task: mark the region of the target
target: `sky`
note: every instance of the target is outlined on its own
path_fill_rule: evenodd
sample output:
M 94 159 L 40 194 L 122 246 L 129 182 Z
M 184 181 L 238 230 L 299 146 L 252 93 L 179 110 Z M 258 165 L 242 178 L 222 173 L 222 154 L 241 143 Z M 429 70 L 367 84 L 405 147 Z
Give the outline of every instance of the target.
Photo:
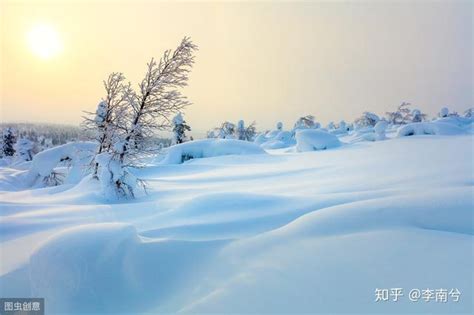
M 93 112 L 104 94 L 102 82 L 111 71 L 123 72 L 135 88 L 145 72 L 146 64 L 152 57 L 159 58 L 165 50 L 175 48 L 184 36 L 190 36 L 199 47 L 188 87 L 183 90 L 193 104 L 185 110 L 185 120 L 197 131 L 206 131 L 226 121 L 256 121 L 258 129 L 271 129 L 279 120 L 290 128 L 298 117 L 311 114 L 324 124 L 330 121 L 351 121 L 365 111 L 383 114 L 405 101 L 431 115 L 436 114 L 443 105 L 460 112 L 473 106 L 473 1 L 367 1 L 241 2 L 217 1 L 199 2 L 121 1 L 20 1 L 0 0 L 0 118 L 2 122 L 17 121 L 49 122 L 79 124 L 84 110 Z M 56 55 L 44 58 L 40 52 L 46 35 L 36 35 L 43 24 L 55 32 Z M 39 40 L 40 50 L 32 48 L 32 36 Z

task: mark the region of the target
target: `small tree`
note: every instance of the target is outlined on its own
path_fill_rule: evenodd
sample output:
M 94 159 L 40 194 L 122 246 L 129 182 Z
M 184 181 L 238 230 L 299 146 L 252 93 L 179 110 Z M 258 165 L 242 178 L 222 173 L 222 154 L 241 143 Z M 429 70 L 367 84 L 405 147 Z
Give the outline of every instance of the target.
M 15 148 L 16 138 L 14 130 L 10 127 L 8 127 L 3 131 L 2 148 L 3 156 L 7 157 L 10 156 L 10 157 L 14 155 L 15 153 Z
M 473 118 L 474 116 L 474 108 L 471 108 L 467 109 L 464 113 L 464 117 L 467 118 Z
M 173 125 L 173 131 L 174 135 L 173 140 L 173 144 L 178 144 L 182 143 L 186 141 L 186 136 L 185 132 L 187 131 L 191 131 L 191 127 L 190 126 L 186 124 L 186 122 L 183 118 L 181 113 L 179 113 L 172 119 Z
M 31 161 L 35 153 L 35 147 L 34 143 L 30 140 L 26 138 L 22 138 L 17 141 L 17 142 L 15 146 L 16 150 L 16 155 L 23 161 Z
M 380 119 L 376 114 L 369 112 L 364 112 L 362 115 L 362 116 L 355 120 L 355 124 L 360 127 L 374 127 L 375 125 Z
M 216 137 L 223 139 L 230 139 L 234 138 L 234 134 L 236 133 L 236 125 L 230 122 L 226 121 L 218 128 L 217 127 L 218 136 Z
M 105 133 L 106 144 L 100 146 L 104 148 L 97 153 L 94 160 L 97 164 L 97 174 L 105 193 L 110 197 L 135 197 L 137 185 L 142 183 L 129 170 L 130 166 L 136 167 L 140 165 L 143 157 L 158 150 L 158 146 L 153 141 L 157 131 L 171 127 L 170 116 L 180 111 L 191 103 L 177 90 L 187 85 L 188 77 L 194 62 L 194 51 L 198 49 L 189 38 L 185 37 L 175 51 L 167 50 L 157 63 L 153 58 L 147 65 L 147 70 L 144 78 L 139 85 L 139 90 L 136 92 L 131 89 L 129 85 L 124 85 L 121 76 L 112 80 L 116 87 L 118 92 L 114 102 L 109 101 L 98 110 L 96 128 L 99 132 L 99 137 Z M 102 131 L 102 122 L 107 120 L 103 107 L 111 109 L 111 116 L 120 119 L 119 125 L 116 120 L 104 125 L 108 127 L 107 132 Z M 112 103 L 125 106 L 112 106 Z
M 109 152 L 115 142 L 128 132 L 127 127 L 128 109 L 128 103 L 133 93 L 129 83 L 125 85 L 125 76 L 121 73 L 113 73 L 103 82 L 106 93 L 106 96 L 98 105 L 95 113 L 85 112 L 90 117 L 84 117 L 84 125 L 87 131 L 91 131 L 99 145 L 96 154 L 98 155 L 104 152 Z M 94 161 L 94 176 L 97 176 L 98 168 L 99 164 Z
M 427 115 L 423 113 L 421 113 L 421 111 L 417 109 L 413 109 L 410 116 L 412 122 L 421 122 L 425 120 Z
M 284 130 L 283 129 L 283 123 L 282 122 L 278 122 L 276 126 L 276 129 L 280 131 Z
M 407 102 L 403 102 L 396 108 L 398 109 L 394 112 L 386 112 L 387 119 L 390 124 L 396 125 L 405 124 L 411 121 L 412 120 L 411 115 L 411 111 L 409 107 L 411 104 Z
M 301 117 L 297 120 L 294 126 L 294 129 L 310 129 L 315 128 L 316 124 L 314 120 L 315 118 L 315 117 L 311 115 L 306 115 L 308 116 Z
M 236 136 L 238 140 L 246 140 L 246 133 L 245 124 L 243 120 L 239 120 L 237 124 L 236 132 Z

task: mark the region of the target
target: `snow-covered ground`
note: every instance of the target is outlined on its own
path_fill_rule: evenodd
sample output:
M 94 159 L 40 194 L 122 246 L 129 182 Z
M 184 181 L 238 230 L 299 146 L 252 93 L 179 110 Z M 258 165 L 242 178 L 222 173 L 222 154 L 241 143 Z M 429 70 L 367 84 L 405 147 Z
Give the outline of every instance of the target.
M 47 313 L 163 313 L 174 312 L 213 313 L 473 313 L 473 187 L 474 183 L 473 134 L 448 136 L 440 135 L 402 137 L 383 141 L 346 144 L 322 151 L 300 152 L 286 148 L 246 155 L 232 155 L 195 159 L 179 164 L 160 164 L 138 170 L 135 174 L 149 181 L 149 195 L 132 201 L 109 204 L 98 194 L 99 184 L 87 178 L 77 185 L 64 185 L 51 188 L 17 190 L 24 171 L 0 167 L 0 255 L 0 297 L 45 297 Z M 439 303 L 434 300 L 413 302 L 408 299 L 410 289 L 457 289 L 462 293 L 458 302 Z M 376 289 L 403 288 L 403 295 L 399 301 L 374 302 Z

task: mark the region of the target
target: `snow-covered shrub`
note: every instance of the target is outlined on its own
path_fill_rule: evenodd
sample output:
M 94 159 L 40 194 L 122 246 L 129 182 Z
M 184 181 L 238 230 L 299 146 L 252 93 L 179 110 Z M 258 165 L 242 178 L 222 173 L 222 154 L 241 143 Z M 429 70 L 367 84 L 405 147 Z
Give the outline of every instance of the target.
M 230 122 L 226 121 L 219 127 L 215 128 L 215 132 L 216 138 L 225 139 L 235 139 L 236 128 L 235 124 L 234 124 Z
M 474 108 L 470 108 L 465 111 L 463 116 L 466 118 L 474 118 Z
M 317 124 L 314 119 L 315 119 L 315 117 L 311 115 L 306 115 L 308 116 L 301 117 L 297 120 L 294 126 L 294 130 L 303 129 L 310 129 L 317 128 Z
M 385 132 L 388 126 L 388 122 L 383 120 L 382 120 L 378 122 L 377 123 L 374 127 L 375 136 L 375 140 L 382 140 L 386 139 L 386 135 Z
M 332 122 L 329 122 L 326 128 L 327 130 L 331 130 L 335 129 L 335 125 L 334 122 L 330 121 Z
M 93 142 L 72 142 L 70 143 L 48 149 L 34 155 L 28 173 L 29 184 L 37 186 L 48 186 L 63 184 L 63 178 L 65 183 L 77 183 L 90 171 L 89 167 L 95 151 L 98 145 Z M 55 168 L 66 162 L 69 168 L 67 174 L 59 174 Z
M 186 124 L 186 122 L 183 118 L 181 113 L 178 113 L 173 119 L 172 124 L 173 122 L 173 139 L 172 143 L 174 144 L 178 144 L 182 143 L 186 141 L 186 131 L 191 131 L 191 130 L 190 126 Z
M 254 122 L 247 127 L 245 127 L 245 124 L 243 120 L 240 120 L 237 125 L 237 127 L 235 130 L 235 138 L 239 140 L 249 141 L 253 141 L 254 137 L 255 139 L 256 133 L 255 122 Z
M 15 145 L 16 156 L 17 156 L 19 160 L 24 161 L 31 161 L 33 157 L 36 152 L 35 144 L 30 140 L 25 138 L 20 138 Z
M 15 154 L 15 150 L 16 136 L 14 131 L 13 128 L 8 127 L 3 130 L 2 143 L 2 153 L 4 157 L 11 157 Z
M 443 107 L 443 109 L 442 107 L 438 115 L 441 118 L 450 116 L 449 115 L 449 109 L 447 107 Z
M 411 111 L 409 107 L 411 104 L 407 102 L 404 102 L 398 106 L 396 111 L 394 112 L 386 112 L 387 119 L 390 124 L 395 125 L 405 124 L 411 121 L 412 121 L 411 115 Z
M 324 131 L 320 130 L 315 130 L 307 129 L 305 130 L 300 130 L 296 131 L 296 150 L 300 152 L 309 151 L 330 149 L 341 145 L 341 143 L 336 136 Z
M 226 155 L 237 155 L 260 154 L 264 154 L 265 152 L 261 147 L 253 143 L 245 141 L 230 139 L 203 139 L 176 145 L 169 147 L 167 150 L 165 158 L 161 162 L 161 164 L 180 164 L 188 160 Z
M 426 118 L 426 114 L 421 113 L 421 111 L 417 109 L 414 109 L 411 113 L 411 122 L 421 122 L 425 120 Z
M 280 131 L 284 130 L 283 129 L 283 123 L 282 122 L 278 122 L 276 126 L 276 129 Z
M 462 134 L 466 133 L 464 129 L 454 124 L 443 122 L 438 121 L 434 122 L 428 122 L 412 123 L 399 127 L 397 131 L 397 137 L 402 137 L 416 135 L 455 135 Z
M 355 124 L 357 125 L 358 129 L 365 127 L 372 127 L 381 119 L 376 114 L 369 112 L 364 112 L 361 117 L 360 117 L 355 120 Z
M 280 131 L 277 135 L 269 140 L 266 141 L 261 144 L 261 147 L 265 149 L 277 149 L 286 148 L 295 145 L 296 141 L 295 140 L 292 132 L 288 131 Z

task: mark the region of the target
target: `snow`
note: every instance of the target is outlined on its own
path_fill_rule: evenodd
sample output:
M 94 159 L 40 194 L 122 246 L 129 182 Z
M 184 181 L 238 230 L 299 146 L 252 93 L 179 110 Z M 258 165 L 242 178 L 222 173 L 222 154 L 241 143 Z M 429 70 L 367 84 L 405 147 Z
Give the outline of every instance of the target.
M 203 140 L 197 140 L 172 146 L 167 151 L 166 155 L 161 162 L 161 164 L 180 164 L 188 160 L 193 159 L 205 158 L 226 155 L 236 155 L 259 154 L 265 154 L 265 151 L 255 144 L 250 142 L 231 139 L 205 139 Z
M 463 128 L 450 124 L 464 132 L 448 135 L 435 134 L 428 137 L 400 137 L 379 141 L 348 144 L 334 150 L 300 152 L 262 149 L 257 144 L 235 140 L 208 140 L 191 142 L 171 147 L 166 158 L 168 162 L 134 170 L 135 175 L 148 181 L 150 187 L 148 196 L 134 200 L 110 203 L 99 196 L 99 183 L 87 177 L 76 185 L 0 192 L 0 253 L 0 296 L 45 297 L 48 314 L 67 313 L 238 313 L 461 313 L 472 314 L 473 226 L 472 222 L 474 173 L 473 156 L 473 136 Z M 458 288 L 462 293 L 459 303 L 410 302 L 406 295 L 411 288 Z M 374 288 L 391 288 L 403 287 L 405 296 L 399 302 L 374 303 Z M 334 136 L 318 130 L 303 130 L 295 136 L 308 133 L 304 140 L 330 143 Z M 0 190 L 14 178 L 25 171 L 1 167 L 0 172 Z M 53 167 L 40 158 L 34 168 L 45 174 Z M 180 165 L 183 154 L 189 154 L 197 157 Z M 63 148 L 47 153 L 55 159 L 61 155 L 53 152 L 67 150 Z
M 459 127 L 454 124 L 441 121 L 437 121 L 435 122 L 426 122 L 412 123 L 401 126 L 398 130 L 397 135 L 399 137 L 409 136 L 416 135 L 454 135 L 463 134 L 467 132 L 460 127 Z
M 266 137 L 266 142 L 265 140 L 262 144 L 261 142 L 261 147 L 265 149 L 278 149 L 290 147 L 295 145 L 296 141 L 295 141 L 293 133 L 288 131 L 279 131 L 279 132 L 274 135 L 275 136 L 270 136 Z
M 337 147 L 342 144 L 336 136 L 322 130 L 302 129 L 304 130 L 297 130 L 295 135 L 297 144 L 296 145 L 296 150 L 300 152 L 310 151 L 317 150 L 324 150 Z

